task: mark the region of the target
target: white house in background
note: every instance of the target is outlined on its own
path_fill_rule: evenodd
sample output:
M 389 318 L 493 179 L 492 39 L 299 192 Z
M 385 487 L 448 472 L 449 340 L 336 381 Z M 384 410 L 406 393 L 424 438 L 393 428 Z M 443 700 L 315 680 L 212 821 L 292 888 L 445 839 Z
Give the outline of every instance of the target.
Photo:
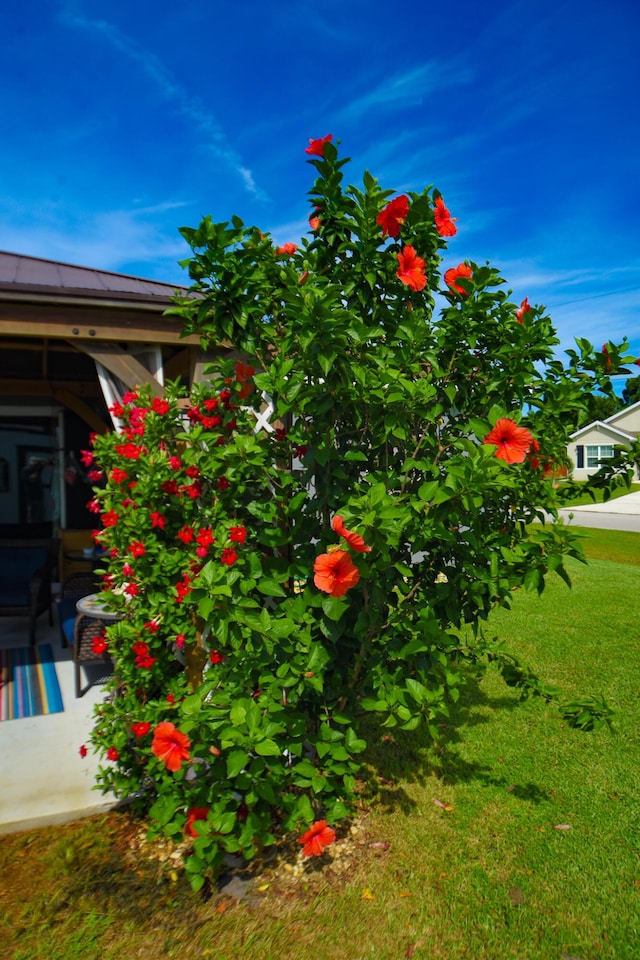
M 573 465 L 573 477 L 577 480 L 584 480 L 596 472 L 605 460 L 613 456 L 615 446 L 627 446 L 640 436 L 640 401 L 601 421 L 597 420 L 572 433 L 567 449 L 568 455 Z M 637 465 L 634 472 L 634 480 L 640 480 L 639 470 Z

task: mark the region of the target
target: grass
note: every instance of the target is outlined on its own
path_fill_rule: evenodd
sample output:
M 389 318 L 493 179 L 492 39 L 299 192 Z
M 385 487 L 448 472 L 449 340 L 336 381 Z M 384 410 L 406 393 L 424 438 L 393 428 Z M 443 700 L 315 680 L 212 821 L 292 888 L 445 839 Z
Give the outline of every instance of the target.
M 373 739 L 370 751 L 372 776 L 357 833 L 336 845 L 338 872 L 311 861 L 297 882 L 290 873 L 260 875 L 256 900 L 238 902 L 216 896 L 207 901 L 191 893 L 185 882 L 137 855 L 134 824 L 123 814 L 2 838 L 0 851 L 0 935 L 6 960 L 93 960 L 260 957 L 269 960 L 394 960 L 398 958 L 464 960 L 633 960 L 640 956 L 640 804 L 638 794 L 640 703 L 637 678 L 638 636 L 636 610 L 640 535 L 588 529 L 584 548 L 592 559 L 588 567 L 570 561 L 573 589 L 552 578 L 541 598 L 518 590 L 512 612 L 498 611 L 488 624 L 518 656 L 571 697 L 602 691 L 617 712 L 615 732 L 584 733 L 565 727 L 553 707 L 535 700 L 522 703 L 491 669 L 484 677 L 472 676 L 438 744 L 432 746 L 418 734 Z

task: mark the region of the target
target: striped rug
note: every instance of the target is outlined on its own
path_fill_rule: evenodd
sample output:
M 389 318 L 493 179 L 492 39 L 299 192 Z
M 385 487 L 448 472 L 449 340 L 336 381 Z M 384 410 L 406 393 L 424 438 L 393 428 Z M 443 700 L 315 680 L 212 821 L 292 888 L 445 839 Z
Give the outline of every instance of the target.
M 50 645 L 44 644 L 37 647 L 23 647 L 4 650 L 0 649 L 0 721 L 60 712 L 64 709 L 53 656 Z

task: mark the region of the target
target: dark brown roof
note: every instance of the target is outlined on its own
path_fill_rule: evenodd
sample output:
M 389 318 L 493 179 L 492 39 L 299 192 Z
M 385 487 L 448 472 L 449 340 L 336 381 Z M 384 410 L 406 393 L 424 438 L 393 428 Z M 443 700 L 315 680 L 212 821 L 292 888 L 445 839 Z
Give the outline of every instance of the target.
M 132 300 L 168 302 L 176 291 L 184 293 L 186 288 L 157 281 L 140 278 L 128 275 L 7 252 L 0 251 L 0 298 L 7 293 L 18 295 L 51 295 L 55 297 L 115 300 Z

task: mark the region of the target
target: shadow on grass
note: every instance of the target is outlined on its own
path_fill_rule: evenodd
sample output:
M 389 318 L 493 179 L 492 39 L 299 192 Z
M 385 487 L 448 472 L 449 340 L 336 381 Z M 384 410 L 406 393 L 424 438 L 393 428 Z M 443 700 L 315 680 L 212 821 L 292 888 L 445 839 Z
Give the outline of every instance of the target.
M 450 716 L 448 722 L 438 724 L 440 735 L 435 743 L 425 728 L 410 732 L 382 727 L 373 716 L 364 721 L 363 734 L 369 744 L 366 754 L 369 774 L 365 788 L 365 795 L 375 798 L 390 812 L 412 813 L 418 806 L 402 784 L 417 784 L 424 788 L 433 777 L 447 785 L 476 782 L 485 787 L 508 789 L 513 796 L 524 801 L 536 804 L 550 800 L 552 795 L 534 783 L 512 784 L 490 765 L 469 762 L 461 754 L 459 746 L 463 741 L 459 731 L 492 722 L 491 712 L 515 711 L 522 703 L 515 695 L 487 696 L 477 675 L 467 678 L 458 703 L 450 705 Z

